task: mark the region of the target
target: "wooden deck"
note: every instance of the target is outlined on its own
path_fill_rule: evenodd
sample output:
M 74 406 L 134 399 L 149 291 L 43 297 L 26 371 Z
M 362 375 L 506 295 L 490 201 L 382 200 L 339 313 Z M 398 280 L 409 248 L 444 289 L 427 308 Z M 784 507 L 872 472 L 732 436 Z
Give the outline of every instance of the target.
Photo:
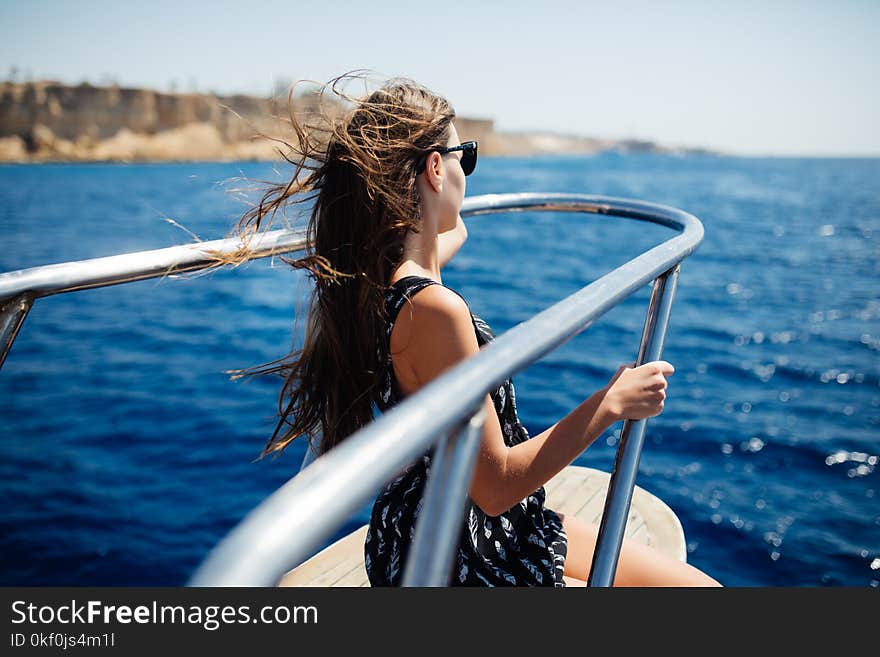
M 297 567 L 287 572 L 279 582 L 278 586 L 304 586 L 315 587 L 334 586 L 357 587 L 370 586 L 362 557 L 368 525 L 363 526 L 327 547 Z M 581 466 L 568 466 L 545 485 L 547 507 L 562 514 L 573 514 L 583 521 L 600 524 L 610 477 L 609 473 Z M 676 515 L 663 501 L 636 485 L 625 532 L 626 538 L 650 545 L 682 561 L 686 561 L 686 544 L 682 527 Z

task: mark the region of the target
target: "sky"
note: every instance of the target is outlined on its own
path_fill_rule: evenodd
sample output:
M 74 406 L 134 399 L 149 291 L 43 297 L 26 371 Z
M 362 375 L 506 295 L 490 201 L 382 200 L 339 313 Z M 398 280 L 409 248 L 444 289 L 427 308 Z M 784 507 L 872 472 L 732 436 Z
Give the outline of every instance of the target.
M 880 0 L 774 1 L 562 1 L 426 0 L 296 1 L 94 1 L 0 0 L 0 79 L 33 80 L 44 79 L 184 91 L 269 95 L 281 80 L 311 79 L 323 82 L 352 69 L 369 69 L 379 76 L 406 76 L 449 98 L 459 116 L 494 119 L 497 130 L 541 130 L 614 139 L 645 139 L 669 146 L 710 148 L 737 155 L 818 156 L 880 156 Z

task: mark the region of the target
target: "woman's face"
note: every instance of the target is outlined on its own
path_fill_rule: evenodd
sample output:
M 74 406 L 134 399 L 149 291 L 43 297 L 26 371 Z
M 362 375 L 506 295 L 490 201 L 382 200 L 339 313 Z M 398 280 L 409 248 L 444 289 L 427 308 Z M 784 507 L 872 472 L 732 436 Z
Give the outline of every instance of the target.
M 456 225 L 465 194 L 466 188 L 466 179 L 460 163 L 463 154 L 462 150 L 443 154 L 441 164 L 443 175 L 442 185 L 437 198 L 440 223 L 438 227 L 438 232 L 444 232 L 451 229 Z M 447 143 L 447 147 L 460 145 L 460 140 L 454 124 L 450 124 L 450 136 Z

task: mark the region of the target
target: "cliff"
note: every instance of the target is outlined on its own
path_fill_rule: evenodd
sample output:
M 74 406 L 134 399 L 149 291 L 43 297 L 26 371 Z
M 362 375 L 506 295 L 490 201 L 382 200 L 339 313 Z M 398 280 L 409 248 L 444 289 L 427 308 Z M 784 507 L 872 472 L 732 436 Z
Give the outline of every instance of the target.
M 280 160 L 279 148 L 286 152 L 283 144 L 260 136 L 258 132 L 290 141 L 295 137 L 286 122 L 288 109 L 286 96 L 278 100 L 242 95 L 220 96 L 190 93 L 168 93 L 115 86 L 98 87 L 85 83 L 75 86 L 53 81 L 15 83 L 6 81 L 0 88 L 0 162 L 93 161 L 183 161 Z M 459 117 L 456 123 L 461 139 L 479 139 L 481 155 L 524 155 L 538 153 L 595 153 L 605 150 L 663 152 L 682 151 L 660 147 L 650 142 L 620 141 L 546 133 L 509 133 L 495 131 L 493 120 Z M 317 96 L 304 95 L 293 99 L 293 112 L 314 112 L 321 101 Z

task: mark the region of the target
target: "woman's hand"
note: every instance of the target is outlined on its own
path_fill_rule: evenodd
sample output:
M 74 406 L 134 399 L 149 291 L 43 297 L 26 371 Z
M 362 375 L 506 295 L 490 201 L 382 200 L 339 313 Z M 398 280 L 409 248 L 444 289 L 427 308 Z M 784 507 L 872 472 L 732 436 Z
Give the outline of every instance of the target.
M 666 377 L 674 373 L 674 368 L 670 363 L 661 360 L 646 363 L 638 367 L 632 367 L 632 364 L 620 367 L 605 388 L 604 404 L 608 412 L 617 420 L 630 419 L 638 420 L 659 415 L 663 409 L 667 385 Z

